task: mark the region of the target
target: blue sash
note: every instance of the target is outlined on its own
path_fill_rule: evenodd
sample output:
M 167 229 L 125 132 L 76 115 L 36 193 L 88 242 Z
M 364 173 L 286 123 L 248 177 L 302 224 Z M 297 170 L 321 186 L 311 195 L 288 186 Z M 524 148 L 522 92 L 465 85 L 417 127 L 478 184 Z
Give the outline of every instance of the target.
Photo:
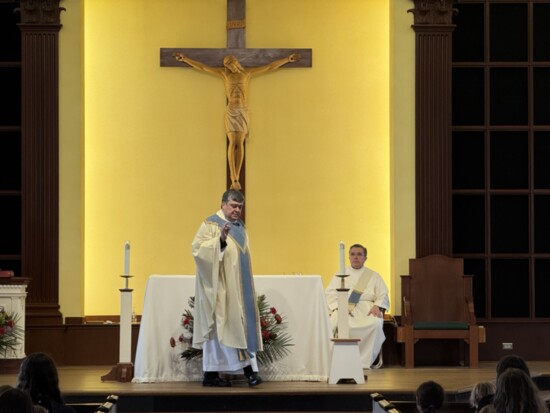
M 357 282 L 348 299 L 348 310 L 352 310 L 358 303 L 371 278 L 371 274 L 363 267 L 363 272 L 359 278 Z
M 238 248 L 242 293 L 244 307 L 245 325 L 247 341 L 247 348 L 248 352 L 257 353 L 259 346 L 259 339 L 257 327 L 259 322 L 256 310 L 257 306 L 249 252 L 247 246 L 247 234 L 243 222 L 239 220 L 236 222 L 230 222 L 232 226 L 228 236 L 234 241 Z M 215 214 L 206 219 L 206 222 L 211 222 L 217 224 L 221 229 L 228 221 L 227 221 Z

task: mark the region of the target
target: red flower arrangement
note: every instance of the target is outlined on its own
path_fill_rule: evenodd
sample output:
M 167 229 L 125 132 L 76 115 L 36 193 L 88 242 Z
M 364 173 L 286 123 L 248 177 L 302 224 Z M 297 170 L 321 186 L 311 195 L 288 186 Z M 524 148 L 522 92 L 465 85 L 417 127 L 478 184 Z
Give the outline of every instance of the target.
M 278 313 L 276 307 L 270 307 L 266 299 L 265 295 L 260 295 L 257 299 L 257 303 L 260 319 L 261 332 L 263 344 L 263 351 L 257 353 L 258 363 L 261 365 L 267 365 L 285 356 L 290 352 L 289 347 L 293 345 L 291 338 L 286 331 L 286 324 L 285 317 Z M 181 354 L 182 359 L 189 360 L 202 357 L 202 350 L 191 347 L 193 336 L 194 319 L 192 309 L 193 311 L 195 297 L 190 297 L 188 303 L 190 308 L 185 310 L 182 315 L 181 324 L 184 331 L 177 339 L 181 343 L 187 344 L 187 348 Z M 176 346 L 176 339 L 171 336 L 170 341 L 171 348 Z
M 23 336 L 23 332 L 20 326 L 16 325 L 19 318 L 16 314 L 6 312 L 3 306 L 0 306 L 0 351 L 5 357 L 9 349 L 10 350 L 16 350 Z

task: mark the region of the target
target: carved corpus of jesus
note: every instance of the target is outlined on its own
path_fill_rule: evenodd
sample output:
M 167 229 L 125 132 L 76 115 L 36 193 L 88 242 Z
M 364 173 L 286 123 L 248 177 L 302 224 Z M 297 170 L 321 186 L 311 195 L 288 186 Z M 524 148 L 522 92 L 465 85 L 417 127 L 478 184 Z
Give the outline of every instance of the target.
M 236 57 L 229 55 L 224 58 L 224 67 L 212 67 L 192 59 L 180 53 L 173 53 L 174 59 L 185 63 L 198 70 L 221 77 L 224 82 L 227 101 L 225 117 L 225 130 L 229 142 L 228 149 L 228 161 L 231 178 L 231 189 L 241 189 L 239 178 L 244 159 L 244 142 L 249 134 L 248 93 L 250 78 L 275 70 L 288 63 L 297 61 L 301 57 L 297 54 L 292 54 L 286 57 L 262 66 L 249 68 L 243 68 Z

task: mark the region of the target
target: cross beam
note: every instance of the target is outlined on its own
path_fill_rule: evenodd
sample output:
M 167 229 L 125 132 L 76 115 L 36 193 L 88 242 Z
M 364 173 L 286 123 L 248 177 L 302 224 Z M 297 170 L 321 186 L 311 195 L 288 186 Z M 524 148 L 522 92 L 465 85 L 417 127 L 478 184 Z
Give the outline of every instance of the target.
M 283 58 L 293 54 L 299 54 L 300 58 L 298 61 L 286 64 L 285 68 L 297 67 L 301 68 L 312 67 L 312 49 L 279 49 L 245 48 L 232 49 L 228 48 L 162 48 L 160 54 L 160 63 L 161 67 L 192 67 L 184 62 L 177 61 L 174 57 L 174 53 L 180 53 L 209 66 L 216 67 L 223 67 L 223 60 L 226 55 L 234 55 L 239 61 L 243 67 L 253 67 L 265 65 L 275 60 Z

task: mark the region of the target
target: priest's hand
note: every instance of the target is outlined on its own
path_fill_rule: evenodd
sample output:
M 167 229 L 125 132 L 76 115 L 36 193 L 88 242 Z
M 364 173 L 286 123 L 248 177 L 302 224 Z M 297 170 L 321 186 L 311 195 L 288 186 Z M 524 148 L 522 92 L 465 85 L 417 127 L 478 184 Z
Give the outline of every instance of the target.
M 231 224 L 229 223 L 225 223 L 221 230 L 221 234 L 220 237 L 221 241 L 225 242 L 231 228 Z
M 373 306 L 369 312 L 368 315 L 374 315 L 375 317 L 382 318 L 383 316 L 383 314 L 379 307 L 377 305 L 373 305 Z

